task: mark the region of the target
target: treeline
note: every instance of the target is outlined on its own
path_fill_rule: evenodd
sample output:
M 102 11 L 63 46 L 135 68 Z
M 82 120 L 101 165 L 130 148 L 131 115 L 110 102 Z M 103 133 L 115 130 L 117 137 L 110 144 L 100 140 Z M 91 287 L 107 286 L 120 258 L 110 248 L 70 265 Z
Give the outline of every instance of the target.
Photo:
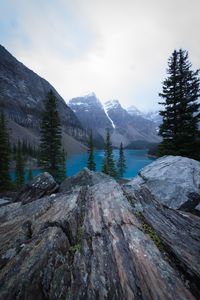
M 118 179 L 123 177 L 126 169 L 126 160 L 125 158 L 123 145 L 122 143 L 120 144 L 118 161 L 116 162 L 113 155 L 113 149 L 111 141 L 110 134 L 109 130 L 107 130 L 104 146 L 104 157 L 102 167 L 102 172 L 115 178 Z M 94 155 L 94 147 L 92 131 L 89 138 L 88 149 L 88 160 L 87 167 L 91 170 L 96 171 L 96 165 Z
M 38 154 L 38 150 L 34 147 L 33 147 L 24 140 L 22 142 L 18 140 L 17 144 L 11 145 L 9 136 L 9 132 L 6 119 L 2 111 L 0 118 L 0 142 L 1 140 L 0 147 L 0 190 L 12 190 L 16 188 L 20 188 L 24 184 L 25 180 L 24 175 L 24 170 L 26 162 L 31 158 L 37 158 Z M 11 164 L 15 165 L 15 182 L 11 181 L 10 172 L 10 166 Z M 32 180 L 32 170 L 33 169 L 29 168 L 28 175 L 28 180 Z
M 35 159 L 34 163 L 44 171 L 47 171 L 53 175 L 57 182 L 60 182 L 66 178 L 66 154 L 62 142 L 62 134 L 61 125 L 57 109 L 56 98 L 53 92 L 50 90 L 45 101 L 45 109 L 41 116 L 40 137 L 40 144 L 38 148 L 32 145 L 25 140 L 19 141 L 11 146 L 9 134 L 9 131 L 4 113 L 2 111 L 0 118 L 0 190 L 7 190 L 21 187 L 25 183 L 24 172 L 26 163 L 29 163 L 28 174 L 28 180 L 31 180 L 33 176 L 31 165 L 33 159 Z M 10 171 L 10 166 L 15 167 L 15 172 L 16 178 L 15 182 L 11 182 Z
M 39 156 L 39 149 L 37 147 L 33 146 L 26 140 L 19 140 L 18 142 L 13 144 L 11 147 L 12 154 L 14 159 L 16 158 L 17 149 L 20 148 L 23 156 L 26 157 L 30 157 L 37 158 L 38 160 Z

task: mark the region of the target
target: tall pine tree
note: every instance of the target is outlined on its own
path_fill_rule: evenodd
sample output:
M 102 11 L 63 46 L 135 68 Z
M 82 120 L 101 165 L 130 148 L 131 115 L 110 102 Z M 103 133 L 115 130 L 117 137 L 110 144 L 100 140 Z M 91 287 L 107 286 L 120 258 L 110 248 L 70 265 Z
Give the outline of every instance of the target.
M 52 90 L 48 94 L 45 103 L 45 109 L 43 113 L 41 125 L 41 129 L 40 152 L 40 164 L 45 170 L 49 172 L 57 179 L 59 171 L 59 167 L 62 159 L 62 131 L 59 116 L 58 110 L 57 109 L 56 98 Z
M 89 137 L 88 146 L 88 160 L 87 165 L 88 169 L 93 170 L 91 171 L 96 171 L 96 165 L 94 159 L 94 150 L 93 137 L 92 130 Z
M 25 180 L 24 177 L 24 160 L 22 146 L 20 140 L 18 142 L 16 156 L 16 184 L 19 189 L 22 185 L 23 185 Z
M 31 166 L 28 171 L 28 179 L 29 183 L 33 178 L 33 174 Z
M 197 101 L 200 95 L 200 91 L 199 87 L 200 81 L 198 76 L 199 70 L 194 71 L 190 69 L 192 66 L 188 58 L 188 52 L 181 49 L 178 51 L 174 51 L 168 62 L 168 67 L 167 72 L 168 76 L 163 83 L 163 91 L 158 95 L 165 100 L 159 104 L 164 105 L 164 110 L 160 111 L 160 114 L 163 118 L 163 122 L 160 126 L 159 134 L 163 137 L 163 140 L 159 147 L 159 155 L 165 155 L 171 154 L 174 155 L 180 155 L 198 159 L 198 139 L 199 135 L 198 128 L 198 122 L 200 118 L 199 109 L 200 105 Z
M 118 176 L 117 171 L 115 166 L 115 162 L 113 156 L 113 152 L 112 145 L 110 137 L 110 133 L 108 129 L 107 131 L 106 138 L 104 148 L 104 158 L 103 162 L 102 171 L 103 172 L 111 176 L 116 178 Z
M 118 169 L 119 177 L 122 178 L 126 169 L 126 162 L 124 152 L 123 144 L 121 142 L 120 146 L 119 153 L 118 165 L 117 163 L 118 167 Z
M 9 134 L 5 118 L 3 111 L 0 116 L 0 190 L 4 190 L 9 189 L 10 185 L 9 167 L 10 159 L 10 153 L 11 155 L 9 140 Z
M 59 160 L 58 166 L 57 177 L 56 177 L 58 182 L 60 183 L 67 177 L 66 164 L 66 154 L 64 148 L 63 146 L 60 157 L 60 162 Z

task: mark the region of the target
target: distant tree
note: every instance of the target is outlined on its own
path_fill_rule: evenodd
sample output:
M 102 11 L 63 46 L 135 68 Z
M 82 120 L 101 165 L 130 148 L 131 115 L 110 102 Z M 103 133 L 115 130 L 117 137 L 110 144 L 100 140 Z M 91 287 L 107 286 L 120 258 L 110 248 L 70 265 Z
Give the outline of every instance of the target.
M 193 158 L 198 158 L 200 146 L 198 144 L 199 133 L 198 132 L 198 122 L 200 118 L 199 109 L 200 105 L 197 101 L 200 94 L 199 86 L 200 82 L 198 75 L 200 70 L 192 71 L 191 68 L 192 66 L 188 58 L 188 52 L 181 49 L 178 51 L 174 50 L 168 62 L 168 68 L 167 70 L 168 76 L 163 83 L 163 91 L 158 95 L 165 100 L 159 104 L 164 105 L 164 110 L 160 111 L 160 114 L 163 118 L 163 122 L 160 126 L 159 134 L 163 137 L 163 140 L 159 147 L 159 154 L 162 155 L 169 155 L 168 154 L 185 156 Z
M 103 172 L 111 176 L 116 178 L 118 176 L 117 171 L 115 166 L 115 162 L 113 157 L 112 142 L 111 144 L 110 133 L 108 129 L 107 131 L 106 138 L 104 148 L 104 158 L 103 162 L 102 171 Z
M 28 173 L 28 181 L 31 181 L 33 178 L 32 168 L 30 166 Z
M 122 142 L 120 145 L 119 154 L 118 165 L 117 163 L 118 167 L 118 173 L 120 178 L 122 178 L 126 169 L 126 162 L 124 154 L 124 150 Z
M 89 137 L 88 146 L 88 159 L 87 166 L 90 170 L 95 171 L 96 171 L 96 165 L 94 159 L 94 148 L 93 137 L 92 130 Z
M 26 150 L 28 150 L 27 147 L 27 142 L 28 141 L 24 140 L 22 142 L 21 148 L 23 157 L 24 156 L 26 155 L 28 151 Z
M 17 146 L 16 161 L 16 184 L 19 189 L 22 185 L 23 185 L 25 180 L 24 179 L 24 158 L 22 152 L 22 145 L 19 139 Z
M 16 160 L 16 156 L 17 148 L 16 144 L 14 143 L 12 147 L 12 156 L 13 160 Z
M 60 161 L 58 165 L 57 177 L 57 181 L 60 183 L 67 177 L 66 172 L 66 154 L 63 146 L 62 151 L 60 157 Z
M 45 108 L 42 117 L 41 128 L 40 133 L 41 131 L 40 148 L 40 157 L 39 162 L 42 167 L 53 175 L 57 180 L 57 174 L 58 176 L 60 163 L 62 156 L 62 131 L 59 116 L 58 110 L 57 109 L 56 98 L 52 90 L 48 94 L 45 103 Z
M 0 116 L 0 190 L 4 190 L 9 189 L 11 183 L 9 173 L 10 155 L 11 153 L 9 139 L 9 134 L 5 117 L 4 113 L 2 112 Z

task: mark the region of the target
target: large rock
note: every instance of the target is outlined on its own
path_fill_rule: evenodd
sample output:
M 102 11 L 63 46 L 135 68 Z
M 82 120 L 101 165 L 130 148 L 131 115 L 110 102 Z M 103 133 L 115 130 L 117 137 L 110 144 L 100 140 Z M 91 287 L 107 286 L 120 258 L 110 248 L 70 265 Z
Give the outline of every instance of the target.
M 184 210 L 189 211 L 196 207 L 200 202 L 200 162 L 195 160 L 184 157 L 178 156 L 165 156 L 155 161 L 141 170 L 138 176 L 131 181 L 128 185 L 131 190 L 131 188 L 135 189 L 137 185 L 138 186 L 146 186 L 152 194 L 159 202 L 171 208 Z
M 81 186 L 91 186 L 96 184 L 100 182 L 102 183 L 105 182 L 112 180 L 109 176 L 103 173 L 98 172 L 98 173 L 91 171 L 87 168 L 83 168 L 78 174 L 70 177 L 64 180 L 61 184 L 59 190 L 59 192 L 67 192 L 76 189 L 80 189 Z
M 0 198 L 0 207 L 10 204 L 10 201 L 2 198 Z
M 34 178 L 34 179 L 22 187 L 15 199 L 15 203 L 19 201 L 25 204 L 29 203 L 44 196 L 52 194 L 58 190 L 58 185 L 50 174 L 46 172 L 44 172 L 35 177 Z
M 164 206 L 157 202 L 147 188 L 143 186 L 139 190 L 137 189 L 131 192 L 125 188 L 124 191 L 132 205 L 136 213 L 139 217 L 152 236 L 158 241 L 160 245 L 164 247 L 163 252 L 167 253 L 172 263 L 175 263 L 178 269 L 184 270 L 183 275 L 190 287 L 196 295 L 200 296 L 200 292 L 197 288 L 200 276 L 200 258 L 198 254 L 200 247 L 200 237 L 199 233 L 200 229 L 200 220 L 197 216 L 178 210 L 174 210 Z
M 38 300 L 47 299 L 145 299 L 151 300 L 158 299 L 166 300 L 173 299 L 194 299 L 199 297 L 198 285 L 199 279 L 199 242 L 200 230 L 198 217 L 192 218 L 185 212 L 186 218 L 182 213 L 167 209 L 163 211 L 152 196 L 140 190 L 127 194 L 115 180 L 103 175 L 86 170 L 73 177 L 70 185 L 68 181 L 66 190 L 31 202 L 24 205 L 20 202 L 3 206 L 0 211 L 0 298 L 9 300 L 20 299 Z M 164 253 L 158 248 L 151 236 L 144 231 L 142 215 L 146 222 L 153 223 L 153 217 L 157 218 L 155 228 L 166 247 Z M 84 180 L 84 176 L 90 176 L 92 183 L 88 185 L 89 179 Z M 138 201 L 141 213 L 134 206 Z M 75 188 L 67 188 L 75 183 Z M 78 179 L 82 187 L 78 186 Z

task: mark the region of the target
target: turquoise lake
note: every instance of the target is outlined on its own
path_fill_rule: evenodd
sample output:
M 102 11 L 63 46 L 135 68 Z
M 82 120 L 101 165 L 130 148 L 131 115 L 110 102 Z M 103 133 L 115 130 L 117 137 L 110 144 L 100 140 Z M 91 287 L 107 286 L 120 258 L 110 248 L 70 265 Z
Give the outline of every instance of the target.
M 124 178 L 130 178 L 136 176 L 139 170 L 140 170 L 144 167 L 149 164 L 154 160 L 152 159 L 147 157 L 147 150 L 124 150 L 124 152 L 126 160 L 126 164 L 127 168 L 125 174 L 124 173 Z M 71 155 L 68 159 L 66 164 L 67 172 L 67 176 L 71 176 L 74 175 L 83 168 L 87 166 L 88 153 L 82 153 L 81 154 L 77 154 Z M 103 150 L 99 150 L 95 152 L 95 159 L 97 171 L 101 171 L 102 164 L 104 155 L 104 151 Z M 114 159 L 117 161 L 118 159 L 118 155 L 119 151 L 117 150 L 113 150 Z M 33 176 L 39 175 L 38 174 L 42 171 L 38 170 L 33 170 Z M 15 179 L 15 175 L 13 171 L 11 175 L 13 180 Z M 25 171 L 25 177 L 27 178 L 28 171 Z

